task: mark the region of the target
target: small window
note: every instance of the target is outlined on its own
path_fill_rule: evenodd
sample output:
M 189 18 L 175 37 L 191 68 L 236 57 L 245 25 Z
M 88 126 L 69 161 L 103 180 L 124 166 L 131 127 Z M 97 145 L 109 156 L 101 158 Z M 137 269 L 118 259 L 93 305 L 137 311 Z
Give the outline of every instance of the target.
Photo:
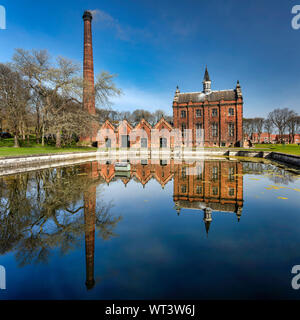
M 142 165 L 147 165 L 148 164 L 148 160 L 146 159 L 142 159 L 141 162 Z
M 235 136 L 234 135 L 234 123 L 229 123 L 228 128 L 230 138 L 231 137 Z
M 218 109 L 214 108 L 213 110 L 212 108 L 212 115 L 213 117 L 218 116 Z
M 212 180 L 214 180 L 214 181 L 218 179 L 218 167 L 213 167 L 212 172 Z
M 196 189 L 196 193 L 198 194 L 202 194 L 202 186 L 197 186 Z
M 225 141 L 224 143 L 223 141 L 221 144 L 222 147 L 225 147 L 226 145 Z
M 218 195 L 218 187 L 213 187 L 212 190 L 213 195 L 216 196 Z
M 202 115 L 202 110 L 201 109 L 197 109 L 196 112 L 196 117 L 201 117 Z
M 202 136 L 202 123 L 197 123 L 196 126 L 196 137 L 199 138 Z
M 234 109 L 233 108 L 229 108 L 229 116 L 234 116 Z
M 181 174 L 182 179 L 185 179 L 186 177 L 186 167 L 182 167 Z
M 186 185 L 182 185 L 181 188 L 181 193 L 186 193 Z
M 197 168 L 197 180 L 202 180 L 202 168 L 203 167 L 199 166 Z
M 230 182 L 233 182 L 235 180 L 234 173 L 234 168 L 232 167 L 230 167 L 228 173 L 228 178 Z
M 181 118 L 186 118 L 186 112 L 187 111 L 183 110 L 181 112 Z
M 218 124 L 217 123 L 213 123 L 212 126 L 212 135 L 213 137 L 217 137 L 218 135 Z
M 229 188 L 229 196 L 234 196 L 235 192 L 234 188 Z

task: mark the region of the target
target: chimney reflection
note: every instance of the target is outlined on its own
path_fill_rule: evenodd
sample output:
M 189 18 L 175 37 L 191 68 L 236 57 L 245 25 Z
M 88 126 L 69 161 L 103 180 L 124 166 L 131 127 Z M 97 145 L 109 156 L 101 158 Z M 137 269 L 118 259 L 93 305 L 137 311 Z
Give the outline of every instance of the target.
M 95 243 L 95 234 L 96 212 L 96 185 L 92 184 L 84 193 L 84 213 L 85 235 L 85 243 L 86 265 L 86 288 L 89 290 L 93 288 L 95 284 L 94 273 L 94 265 Z M 89 179 L 94 179 L 98 177 L 98 164 L 95 162 L 81 165 L 81 167 L 83 172 L 87 172 Z

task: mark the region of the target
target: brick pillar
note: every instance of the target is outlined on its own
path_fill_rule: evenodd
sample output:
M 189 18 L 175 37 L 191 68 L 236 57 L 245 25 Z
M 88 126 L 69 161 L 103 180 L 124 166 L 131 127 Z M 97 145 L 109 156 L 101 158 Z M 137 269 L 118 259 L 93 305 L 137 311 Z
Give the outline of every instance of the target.
M 84 24 L 84 53 L 83 74 L 84 80 L 83 103 L 83 107 L 91 114 L 95 114 L 95 101 L 94 78 L 94 73 L 93 56 L 92 33 L 92 15 L 89 11 L 85 11 L 83 16 Z

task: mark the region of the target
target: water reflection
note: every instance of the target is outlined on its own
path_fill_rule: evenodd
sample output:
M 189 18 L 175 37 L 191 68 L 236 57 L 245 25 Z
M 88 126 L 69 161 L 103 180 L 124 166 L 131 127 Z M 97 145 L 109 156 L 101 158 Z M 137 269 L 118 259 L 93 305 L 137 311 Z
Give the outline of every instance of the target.
M 95 233 L 96 229 L 104 240 L 114 236 L 113 230 L 122 217 L 113 217 L 110 213 L 112 203 L 106 203 L 101 198 L 96 202 L 96 187 L 102 182 L 96 170 L 98 163 L 89 163 L 74 167 L 51 169 L 5 177 L 1 178 L 0 227 L 0 251 L 1 255 L 14 251 L 19 267 L 34 263 L 47 263 L 54 248 L 59 248 L 63 255 L 77 247 L 83 234 L 85 235 L 86 260 L 86 285 L 88 289 L 92 288 L 95 282 L 94 277 L 94 253 Z
M 141 161 L 131 162 L 129 171 L 116 171 L 115 161 L 96 161 L 70 167 L 50 169 L 2 177 L 0 181 L 0 254 L 4 255 L 14 251 L 17 264 L 22 267 L 29 264 L 38 263 L 47 263 L 51 256 L 52 250 L 58 247 L 63 255 L 78 247 L 83 236 L 85 240 L 86 277 L 85 284 L 87 289 L 92 289 L 95 285 L 95 272 L 94 268 L 96 231 L 102 239 L 107 240 L 115 236 L 114 230 L 122 217 L 111 213 L 113 203 L 107 201 L 102 195 L 101 186 L 109 185 L 117 181 L 122 181 L 125 188 L 132 180 L 146 188 L 148 183 L 154 179 L 164 188 L 169 182 L 173 180 L 173 192 L 174 212 L 181 216 L 182 211 L 196 210 L 202 213 L 205 228 L 207 235 L 215 213 L 220 212 L 228 212 L 236 215 L 238 222 L 242 216 L 243 206 L 243 173 L 265 174 L 273 181 L 287 184 L 295 179 L 294 175 L 287 173 L 284 169 L 265 164 L 222 160 L 191 161 L 178 164 L 173 160 L 167 160 L 153 161 L 146 159 Z

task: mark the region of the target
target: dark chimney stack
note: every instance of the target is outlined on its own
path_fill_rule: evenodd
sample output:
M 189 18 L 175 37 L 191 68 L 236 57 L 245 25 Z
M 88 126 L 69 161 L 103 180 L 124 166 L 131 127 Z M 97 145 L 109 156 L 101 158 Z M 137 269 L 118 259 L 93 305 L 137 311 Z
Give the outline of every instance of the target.
M 83 15 L 84 25 L 84 55 L 83 74 L 84 80 L 83 103 L 83 107 L 91 114 L 95 114 L 95 99 L 94 76 L 93 54 L 92 35 L 92 19 L 93 19 L 91 11 L 85 11 Z

